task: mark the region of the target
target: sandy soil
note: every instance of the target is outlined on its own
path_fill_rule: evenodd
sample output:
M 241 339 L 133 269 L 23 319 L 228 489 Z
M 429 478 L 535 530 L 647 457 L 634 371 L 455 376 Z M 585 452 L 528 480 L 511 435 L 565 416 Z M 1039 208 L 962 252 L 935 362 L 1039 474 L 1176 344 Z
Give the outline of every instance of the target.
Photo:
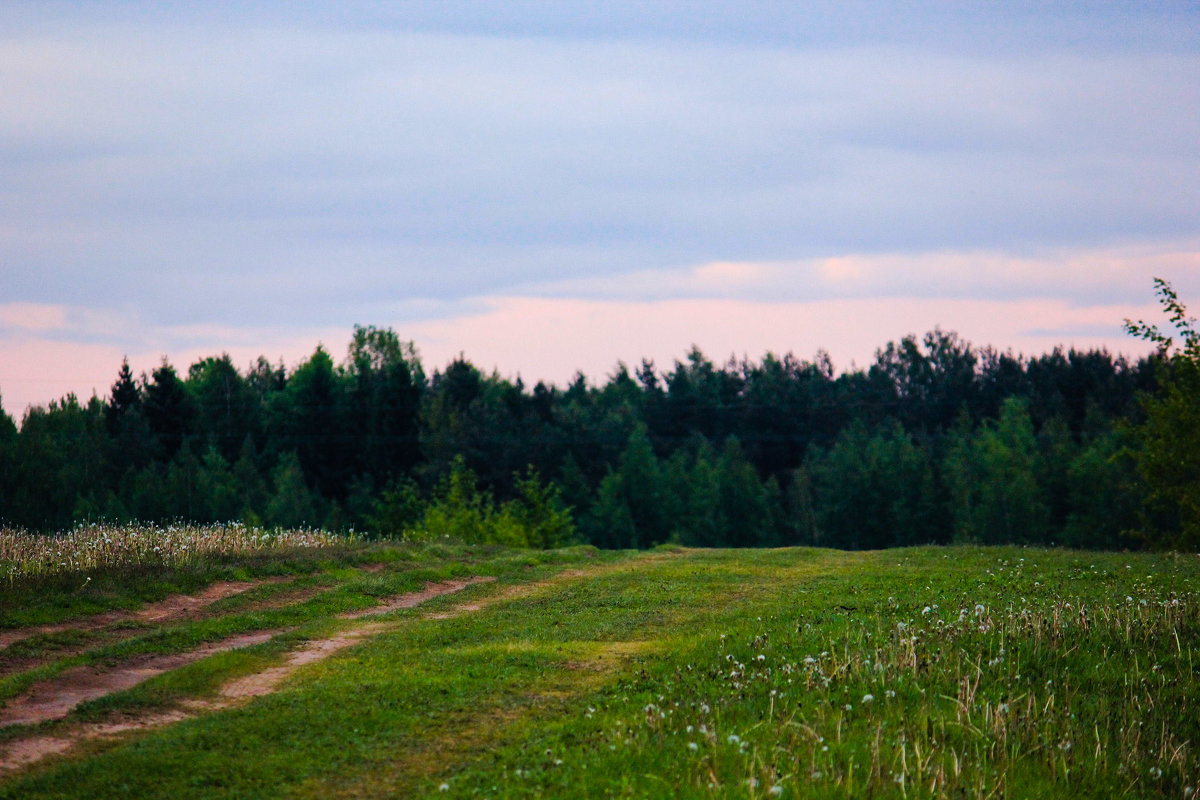
M 32 736 L 0 745 L 0 773 L 32 764 L 48 756 L 63 753 L 80 742 L 163 726 L 206 712 L 219 710 L 274 691 L 300 667 L 319 661 L 366 638 L 394 627 L 392 623 L 368 621 L 329 638 L 313 641 L 290 654 L 284 664 L 230 682 L 222 688 L 217 699 L 210 701 L 189 701 L 183 709 L 129 718 L 120 722 L 82 723 L 51 735 Z M 219 642 L 190 652 L 148 659 L 140 663 L 106 671 L 87 669 L 72 670 L 33 688 L 28 694 L 13 701 L 0 712 L 0 726 L 60 719 L 79 703 L 133 686 L 148 678 L 215 653 L 265 641 L 278 632 L 261 632 Z M 491 577 L 480 577 L 427 584 L 422 590 L 398 596 L 372 608 L 346 615 L 346 619 L 357 619 L 398 609 L 415 607 L 431 598 L 459 591 L 474 583 L 492 581 Z
M 18 724 L 33 724 L 64 717 L 80 703 L 130 688 L 148 679 L 214 654 L 266 642 L 279 631 L 267 631 L 244 635 L 205 645 L 192 651 L 148 658 L 115 668 L 103 669 L 89 666 L 71 669 L 49 680 L 34 685 L 29 692 L 9 702 L 0 712 L 0 727 Z
M 244 581 L 222 582 L 212 584 L 199 593 L 192 595 L 173 595 L 135 611 L 111 611 L 93 615 L 84 619 L 61 623 L 0 631 L 0 649 L 34 635 L 54 633 L 69 630 L 93 631 L 116 623 L 130 621 L 157 623 L 182 617 L 217 601 L 243 592 L 262 584 L 282 582 L 292 578 L 279 577 L 256 581 Z

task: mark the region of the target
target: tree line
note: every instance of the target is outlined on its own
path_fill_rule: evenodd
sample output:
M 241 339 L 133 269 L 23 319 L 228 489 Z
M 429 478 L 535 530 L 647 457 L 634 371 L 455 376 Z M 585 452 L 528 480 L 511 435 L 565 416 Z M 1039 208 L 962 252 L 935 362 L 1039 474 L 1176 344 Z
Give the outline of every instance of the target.
M 600 383 L 579 374 L 565 388 L 486 374 L 462 356 L 428 375 L 414 346 L 389 329 L 356 326 L 344 359 L 337 360 L 322 347 L 291 370 L 262 359 L 242 370 L 226 354 L 197 361 L 182 374 L 167 361 L 139 377 L 123 362 L 107 397 L 70 397 L 26 411 L 20 425 L 0 414 L 0 521 L 33 530 L 64 529 L 82 521 L 244 521 L 252 525 L 322 527 L 381 535 L 438 536 L 548 546 L 579 540 L 603 547 L 649 547 L 667 541 L 704 546 L 814 545 L 853 548 L 953 542 L 1060 544 L 1083 547 L 1197 546 L 1194 466 L 1197 455 L 1164 453 L 1196 441 L 1198 349 L 1183 314 L 1184 347 L 1177 348 L 1153 326 L 1130 323 L 1130 331 L 1160 344 L 1159 353 L 1133 362 L 1101 350 L 1059 350 L 1033 358 L 974 347 L 953 333 L 937 330 L 884 345 L 868 367 L 837 373 L 826 354 L 804 361 L 791 355 L 713 362 L 697 349 L 665 370 L 646 360 L 633 369 L 621 363 Z

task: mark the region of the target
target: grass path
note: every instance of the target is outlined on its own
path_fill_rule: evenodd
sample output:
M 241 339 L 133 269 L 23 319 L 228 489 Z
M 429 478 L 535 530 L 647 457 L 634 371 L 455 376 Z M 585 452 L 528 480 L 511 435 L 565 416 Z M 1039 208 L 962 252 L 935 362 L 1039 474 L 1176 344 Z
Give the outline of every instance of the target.
M 1194 556 L 1099 554 L 1005 548 L 923 548 L 875 553 L 792 550 L 519 555 L 475 564 L 385 570 L 367 598 L 360 574 L 339 585 L 289 632 L 259 645 L 211 656 L 7 740 L 11 753 L 38 737 L 70 739 L 70 730 L 93 730 L 96 738 L 69 740 L 68 749 L 0 779 L 0 797 L 376 797 L 436 795 L 455 797 L 1047 797 L 1186 796 L 1200 774 L 1200 660 L 1200 560 Z M 386 587 L 456 587 L 408 607 L 381 610 Z M 259 687 L 234 699 L 237 685 Z M 497 578 L 465 585 L 471 575 Z M 139 720 L 157 727 L 129 730 Z
M 380 576 L 365 605 L 355 597 L 354 577 L 381 573 L 383 565 L 374 564 L 340 572 L 340 581 L 324 591 L 329 597 L 314 599 L 316 586 L 258 597 L 223 609 L 234 614 L 200 614 L 219 627 L 230 619 L 272 610 L 296 619 L 307 617 L 309 631 L 288 639 L 288 631 L 276 628 L 229 636 L 181 650 L 168 641 L 163 652 L 145 656 L 137 645 L 123 655 L 120 650 L 141 627 L 121 629 L 121 621 L 152 620 L 161 624 L 186 618 L 240 594 L 250 595 L 252 589 L 283 582 L 283 578 L 251 582 L 217 582 L 192 595 L 175 595 L 132 611 L 99 613 L 79 620 L 11 631 L 11 641 L 65 631 L 103 631 L 115 626 L 127 635 L 105 640 L 103 646 L 78 656 L 54 659 L 10 677 L 7 702 L 0 709 L 0 773 L 27 767 L 48 756 L 60 754 L 87 742 L 132 734 L 237 705 L 272 692 L 298 669 L 325 658 L 372 635 L 395 627 L 396 621 L 370 621 L 497 578 L 491 575 L 424 581 L 422 588 L 393 595 L 380 587 L 410 586 L 421 578 L 446 574 L 425 569 L 401 570 L 390 576 Z M 218 667 L 207 678 L 207 696 L 194 696 L 186 689 L 155 698 L 155 678 L 179 671 L 190 665 Z M 212 656 L 269 644 L 275 646 L 229 671 L 210 663 Z M 99 707 L 99 713 L 72 714 L 80 708 Z M 450 564 L 450 572 L 462 571 L 463 564 Z
M 80 632 L 95 631 L 124 622 L 159 623 L 184 616 L 230 596 L 242 593 L 265 583 L 277 583 L 288 579 L 276 577 L 257 581 L 222 581 L 210 585 L 200 592 L 193 594 L 176 594 L 133 611 L 116 611 L 102 612 L 84 619 L 54 624 L 24 627 L 0 631 L 0 649 L 4 649 L 15 643 L 36 636 L 45 636 L 66 631 Z

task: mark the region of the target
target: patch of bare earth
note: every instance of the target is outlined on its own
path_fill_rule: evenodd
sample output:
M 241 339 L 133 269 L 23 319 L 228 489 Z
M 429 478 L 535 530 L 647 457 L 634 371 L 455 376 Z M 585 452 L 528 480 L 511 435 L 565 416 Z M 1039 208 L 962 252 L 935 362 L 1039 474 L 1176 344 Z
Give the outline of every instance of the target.
M 185 618 L 202 611 L 209 605 L 262 585 L 292 581 L 294 577 L 280 576 L 251 581 L 229 581 L 213 583 L 198 593 L 173 595 L 134 611 L 114 611 L 104 612 L 79 620 L 0 631 L 0 651 L 16 642 L 33 636 L 57 633 L 70 630 L 95 631 L 116 624 L 127 622 L 156 623 Z M 388 565 L 384 563 L 371 563 L 357 567 L 361 571 L 374 574 L 383 571 Z M 311 596 L 319 590 L 315 588 L 308 591 L 292 594 L 282 600 L 283 604 Z M 259 608 L 270 608 L 280 604 L 274 601 L 255 606 Z
M 51 634 L 69 630 L 96 631 L 117 623 L 131 622 L 157 623 L 184 617 L 220 600 L 236 595 L 263 584 L 283 582 L 292 578 L 279 577 L 253 581 L 231 581 L 211 584 L 199 593 L 190 595 L 172 595 L 159 602 L 150 604 L 136 611 L 113 611 L 96 614 L 81 620 L 0 631 L 0 648 L 4 648 L 18 641 L 37 635 Z
M 220 696 L 226 700 L 238 700 L 266 695 L 272 692 L 299 667 L 321 660 L 338 651 L 392 627 L 387 623 L 377 622 L 360 625 L 328 638 L 310 642 L 290 655 L 284 664 L 231 682 L 222 688 Z M 374 607 L 341 615 L 342 619 L 360 619 L 364 617 L 417 606 L 435 597 L 457 592 L 475 583 L 490 582 L 496 580 L 488 576 L 478 576 L 468 579 L 429 583 L 421 590 L 398 596 Z
M 21 724 L 34 724 L 62 718 L 81 703 L 134 687 L 148 679 L 215 654 L 267 642 L 278 631 L 265 631 L 235 637 L 206 645 L 187 652 L 151 657 L 114 668 L 104 669 L 89 666 L 75 668 L 62 673 L 49 680 L 37 683 L 25 694 L 9 702 L 0 712 L 0 727 Z
M 224 686 L 215 700 L 191 701 L 179 710 L 132 717 L 119 722 L 82 723 L 50 736 L 34 736 L 0 745 L 0 773 L 32 764 L 48 756 L 65 752 L 81 742 L 120 735 L 167 725 L 203 713 L 233 706 L 248 699 L 269 694 L 301 666 L 319 661 L 366 638 L 395 626 L 386 622 L 363 623 L 329 638 L 312 641 L 290 654 L 284 664 L 232 681 Z M 265 641 L 275 632 L 264 632 L 228 640 L 187 653 L 154 658 L 140 664 L 103 673 L 92 670 L 73 670 L 42 686 L 38 686 L 0 711 L 0 726 L 62 718 L 81 702 L 131 687 L 150 677 L 222 651 Z M 480 577 L 427 584 L 422 590 L 398 596 L 372 608 L 346 615 L 348 620 L 400 609 L 414 607 L 435 597 L 459 591 L 474 583 L 493 581 L 491 577 Z
M 470 585 L 485 582 L 492 582 L 496 578 L 489 576 L 476 576 L 468 579 L 443 581 L 438 583 L 429 582 L 421 591 L 409 593 L 392 598 L 374 607 L 341 615 L 344 619 L 357 619 L 367 616 L 385 613 L 396 610 L 416 607 L 430 599 L 442 595 L 460 591 Z

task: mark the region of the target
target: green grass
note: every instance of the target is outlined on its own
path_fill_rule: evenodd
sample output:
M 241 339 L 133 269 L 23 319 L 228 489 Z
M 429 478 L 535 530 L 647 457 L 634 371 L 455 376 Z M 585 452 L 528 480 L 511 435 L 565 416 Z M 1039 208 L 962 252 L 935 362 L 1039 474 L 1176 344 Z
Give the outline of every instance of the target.
M 272 696 L 115 741 L 97 742 L 0 780 L 0 797 L 361 797 L 411 796 L 482 797 L 1184 797 L 1200 778 L 1200 666 L 1193 655 L 1200 640 L 1200 560 L 1196 555 L 1105 554 L 1008 548 L 925 548 L 856 554 L 818 550 L 728 551 L 666 550 L 642 554 L 479 552 L 429 549 L 376 575 L 329 565 L 323 595 L 260 615 L 292 631 L 260 646 L 214 656 L 89 705 L 43 731 L 212 695 L 224 681 L 280 662 L 290 648 L 350 624 L 332 615 L 442 575 L 489 574 L 499 579 L 389 616 L 386 630 L 297 673 Z M 86 651 L 94 661 L 177 647 L 251 628 L 252 604 L 234 602 L 220 615 Z M 478 611 L 439 620 L 429 614 L 491 597 Z

